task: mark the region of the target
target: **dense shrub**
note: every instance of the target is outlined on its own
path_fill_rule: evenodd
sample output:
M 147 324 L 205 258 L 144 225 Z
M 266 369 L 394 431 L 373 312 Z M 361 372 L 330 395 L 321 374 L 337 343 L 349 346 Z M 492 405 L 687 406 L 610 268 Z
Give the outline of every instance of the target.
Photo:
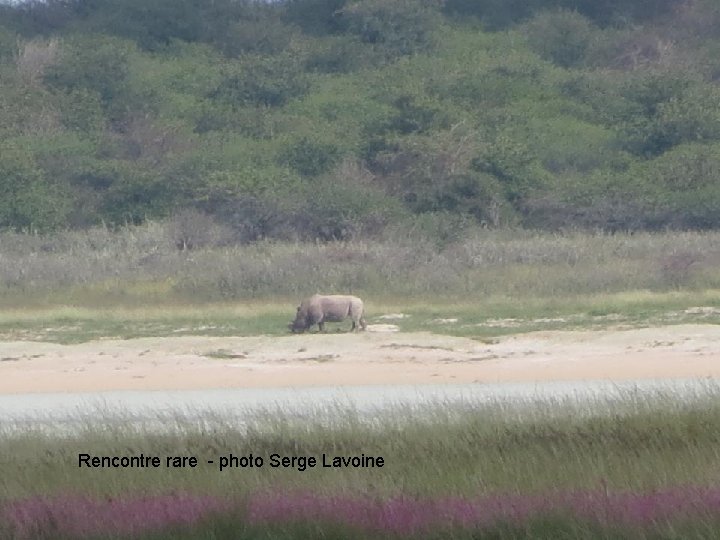
M 382 0 L 359 0 L 350 3 L 343 8 L 341 15 L 349 31 L 357 35 L 363 42 L 377 47 L 390 57 L 407 55 L 426 50 L 433 44 L 432 32 L 439 22 L 432 0 L 397 0 L 393 2 L 386 2 Z
M 282 106 L 289 100 L 303 94 L 307 89 L 308 85 L 297 58 L 288 53 L 274 56 L 251 56 L 244 58 L 241 64 L 229 70 L 216 90 L 211 93 L 210 97 L 219 99 L 234 105 L 246 105 Z
M 643 21 L 669 13 L 679 3 L 675 0 L 513 0 L 446 0 L 445 9 L 448 13 L 466 16 L 470 15 L 478 17 L 491 28 L 501 28 L 528 18 L 538 11 L 562 8 L 579 12 L 601 25 L 625 25 Z
M 199 209 L 228 226 L 243 241 L 261 238 L 341 238 L 373 235 L 409 215 L 448 216 L 489 227 L 521 226 L 619 228 L 716 227 L 717 192 L 713 168 L 692 168 L 710 160 L 720 136 L 718 7 L 712 0 L 679 3 L 669 0 L 396 0 L 285 0 L 281 2 L 170 0 L 47 0 L 0 5 L 0 145 L 10 153 L 0 157 L 5 196 L 0 227 L 83 227 L 104 222 L 112 226 Z M 342 180 L 336 172 L 351 162 L 371 175 L 355 183 Z M 686 176 L 687 186 L 678 188 L 669 171 Z
M 584 17 L 576 12 L 564 11 L 556 12 L 542 12 L 526 25 L 526 31 L 531 48 L 544 58 L 566 68 L 578 66 L 583 64 L 590 44 L 593 38 L 594 29 L 591 23 Z
M 68 198 L 51 179 L 47 177 L 35 161 L 31 153 L 21 145 L 21 141 L 0 143 L 0 227 L 7 227 L 17 229 L 33 229 L 40 230 L 54 228 L 65 221 L 68 211 Z
M 305 136 L 290 144 L 282 150 L 280 157 L 280 162 L 286 164 L 300 174 L 306 176 L 317 176 L 326 173 L 337 163 L 340 158 L 340 149 L 334 144 Z

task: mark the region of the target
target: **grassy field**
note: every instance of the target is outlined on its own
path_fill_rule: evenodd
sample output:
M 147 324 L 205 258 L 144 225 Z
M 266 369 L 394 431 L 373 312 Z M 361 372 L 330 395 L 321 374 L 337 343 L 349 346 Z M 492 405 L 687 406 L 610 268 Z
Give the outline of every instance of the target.
M 445 505 L 455 518 L 437 522 L 423 534 L 457 525 L 456 519 L 472 514 L 470 507 L 480 505 L 486 513 L 456 530 L 459 538 L 530 538 L 533 527 L 572 534 L 572 527 L 598 528 L 599 535 L 581 536 L 607 538 L 609 528 L 623 529 L 627 538 L 635 527 L 682 534 L 683 526 L 720 532 L 714 490 L 720 480 L 717 451 L 720 446 L 720 389 L 710 386 L 687 403 L 664 395 L 625 395 L 619 400 L 472 404 L 439 404 L 423 410 L 394 410 L 372 422 L 352 410 L 338 411 L 331 419 L 296 419 L 271 410 L 240 428 L 215 417 L 198 424 L 176 417 L 176 431 L 164 434 L 100 421 L 82 432 L 62 437 L 41 432 L 7 433 L 0 439 L 1 468 L 0 513 L 20 501 L 27 512 L 57 513 L 56 525 L 79 511 L 86 523 L 105 512 L 135 512 L 132 501 L 147 498 L 157 505 L 167 496 L 197 498 L 199 506 L 222 515 L 196 524 L 192 538 L 304 538 L 321 537 L 338 538 L 390 518 L 380 537 L 410 533 L 427 505 Z M 199 460 L 196 468 L 90 468 L 77 466 L 80 452 L 96 456 L 158 455 L 164 463 L 167 456 L 194 456 Z M 665 512 L 674 499 L 687 499 L 689 493 L 711 507 L 685 525 L 671 516 L 626 524 L 616 515 L 634 496 L 646 513 Z M 383 468 L 270 467 L 271 454 L 286 456 L 383 456 Z M 263 457 L 263 467 L 218 469 L 218 460 L 229 455 Z M 614 510 L 603 524 L 577 510 L 600 504 Z M 526 507 L 527 516 L 504 515 L 502 508 Z M 407 516 L 396 523 L 384 504 Z M 467 529 L 488 530 L 488 536 L 470 536 Z M 378 515 L 367 523 L 357 521 L 357 514 Z M 147 538 L 172 538 L 168 532 Z M 490 532 L 507 528 L 504 534 Z
M 301 298 L 317 292 L 358 294 L 364 298 L 371 323 L 388 313 L 403 313 L 411 316 L 392 323 L 407 331 L 426 330 L 479 338 L 524 331 L 720 321 L 720 232 L 685 232 L 618 234 L 613 235 L 573 232 L 558 234 L 527 231 L 469 231 L 451 243 L 441 243 L 418 232 L 417 237 L 388 237 L 371 243 L 362 241 L 328 244 L 257 243 L 250 245 L 220 245 L 209 241 L 196 249 L 179 251 L 169 223 L 152 222 L 115 231 L 100 228 L 42 236 L 4 232 L 0 237 L 0 339 L 34 339 L 73 343 L 98 338 L 197 334 L 238 336 L 286 333 L 286 326 Z M 459 319 L 454 324 L 438 323 L 435 319 Z
M 674 324 L 720 323 L 720 289 L 669 292 L 633 291 L 602 295 L 598 294 L 549 297 L 509 297 L 493 296 L 472 301 L 413 297 L 405 300 L 365 296 L 366 316 L 370 324 L 394 323 L 402 332 L 428 331 L 483 340 L 502 335 L 540 330 L 561 330 L 625 328 Z M 180 302 L 153 307 L 133 306 L 118 306 L 110 308 L 67 306 L 51 306 L 3 310 L 0 314 L 0 340 L 32 340 L 62 343 L 76 343 L 98 339 L 197 335 L 222 336 L 289 335 L 287 325 L 294 316 L 294 309 L 300 300 L 295 298 L 263 300 L 243 300 L 220 303 L 199 303 Z M 346 325 L 328 325 L 326 330 L 331 332 L 348 330 Z M 403 318 L 393 318 L 400 313 Z

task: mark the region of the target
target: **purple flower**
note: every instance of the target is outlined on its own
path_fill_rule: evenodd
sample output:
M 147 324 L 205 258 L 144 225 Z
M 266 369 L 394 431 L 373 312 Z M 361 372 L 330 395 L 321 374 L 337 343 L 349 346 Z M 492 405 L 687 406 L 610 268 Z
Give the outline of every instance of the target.
M 580 519 L 606 524 L 637 526 L 646 526 L 679 518 L 710 516 L 720 519 L 720 488 L 678 487 L 647 493 L 609 493 L 605 490 L 560 492 L 533 494 L 498 494 L 466 499 L 454 498 L 419 499 L 403 497 L 381 500 L 368 497 L 322 496 L 311 492 L 263 493 L 252 498 L 247 508 L 247 518 L 250 523 L 286 523 L 296 521 L 322 521 L 339 523 L 358 528 L 404 534 L 412 534 L 440 527 L 487 527 L 502 521 L 523 525 L 531 518 L 549 513 L 560 513 Z
M 442 528 L 489 528 L 503 521 L 522 527 L 532 518 L 557 512 L 570 518 L 602 525 L 648 528 L 669 524 L 676 520 L 705 518 L 720 519 L 720 487 L 681 486 L 648 492 L 614 492 L 603 489 L 584 491 L 557 491 L 529 494 L 493 494 L 470 498 L 453 497 L 419 498 L 400 496 L 385 499 L 364 495 L 324 495 L 308 491 L 267 491 L 250 496 L 243 506 L 213 497 L 188 494 L 97 499 L 79 496 L 36 497 L 4 503 L 0 508 L 0 523 L 7 524 L 14 537 L 29 539 L 49 532 L 79 538 L 105 533 L 131 535 L 178 526 L 189 526 L 218 513 L 234 514 L 249 525 L 288 524 L 295 522 L 334 523 L 366 531 L 410 535 Z

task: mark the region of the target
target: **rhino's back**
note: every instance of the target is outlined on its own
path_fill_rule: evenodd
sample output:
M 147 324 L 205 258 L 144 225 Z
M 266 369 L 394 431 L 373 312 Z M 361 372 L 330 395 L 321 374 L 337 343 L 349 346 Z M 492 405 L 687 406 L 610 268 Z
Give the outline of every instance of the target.
M 357 297 L 349 295 L 315 295 L 309 300 L 312 307 L 321 311 L 326 320 L 341 320 L 355 313 L 362 312 L 363 306 L 362 300 Z

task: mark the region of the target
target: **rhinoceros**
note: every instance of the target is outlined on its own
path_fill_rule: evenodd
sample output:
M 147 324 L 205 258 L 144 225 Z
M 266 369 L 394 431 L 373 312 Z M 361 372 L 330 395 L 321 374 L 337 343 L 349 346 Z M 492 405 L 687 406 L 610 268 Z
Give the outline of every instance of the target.
M 367 325 L 363 315 L 364 309 L 363 302 L 359 297 L 342 295 L 320 295 L 316 294 L 302 301 L 301 305 L 297 309 L 296 319 L 288 326 L 292 331 L 301 333 L 311 328 L 314 324 L 318 324 L 319 330 L 324 331 L 324 322 L 340 322 L 349 316 L 352 320 L 351 331 L 357 331 L 360 326 L 364 331 Z

